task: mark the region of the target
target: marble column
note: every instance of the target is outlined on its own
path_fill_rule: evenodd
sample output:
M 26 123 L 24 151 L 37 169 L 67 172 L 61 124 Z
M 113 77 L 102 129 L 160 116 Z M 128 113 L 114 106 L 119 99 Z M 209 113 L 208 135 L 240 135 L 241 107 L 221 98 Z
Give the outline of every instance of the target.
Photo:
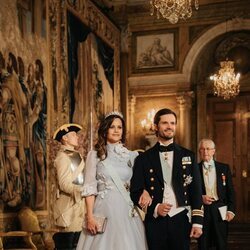
M 177 121 L 179 125 L 179 132 L 178 130 L 180 144 L 185 147 L 191 149 L 192 145 L 191 136 L 192 133 L 191 128 L 192 121 L 191 116 L 192 100 L 195 94 L 191 91 L 188 92 L 184 92 L 177 94 L 177 100 L 179 108 L 179 112 L 180 116 L 178 121 Z

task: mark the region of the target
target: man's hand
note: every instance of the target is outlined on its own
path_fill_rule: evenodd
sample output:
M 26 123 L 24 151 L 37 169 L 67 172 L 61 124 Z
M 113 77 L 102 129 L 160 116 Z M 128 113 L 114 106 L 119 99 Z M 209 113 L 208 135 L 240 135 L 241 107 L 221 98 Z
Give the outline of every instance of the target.
M 227 212 L 226 217 L 226 221 L 230 222 L 232 219 L 233 221 L 233 219 L 235 215 L 233 213 Z
M 202 199 L 204 204 L 208 205 L 212 204 L 212 203 L 214 200 L 215 199 L 207 195 L 202 195 Z
M 158 215 L 165 217 L 169 212 L 172 206 L 171 204 L 166 203 L 162 203 L 158 205 L 157 211 Z
M 198 227 L 192 227 L 190 234 L 190 237 L 193 238 L 199 238 L 202 234 L 202 228 Z

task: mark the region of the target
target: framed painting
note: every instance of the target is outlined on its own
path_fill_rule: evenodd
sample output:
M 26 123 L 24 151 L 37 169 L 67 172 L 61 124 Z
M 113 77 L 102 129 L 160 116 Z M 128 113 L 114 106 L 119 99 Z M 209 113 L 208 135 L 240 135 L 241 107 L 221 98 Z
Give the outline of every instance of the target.
M 165 30 L 136 32 L 132 34 L 132 58 L 131 56 L 132 64 L 132 73 L 156 72 L 169 70 L 170 71 L 178 69 L 178 60 L 177 56 L 178 52 L 178 29 L 172 29 L 170 30 Z

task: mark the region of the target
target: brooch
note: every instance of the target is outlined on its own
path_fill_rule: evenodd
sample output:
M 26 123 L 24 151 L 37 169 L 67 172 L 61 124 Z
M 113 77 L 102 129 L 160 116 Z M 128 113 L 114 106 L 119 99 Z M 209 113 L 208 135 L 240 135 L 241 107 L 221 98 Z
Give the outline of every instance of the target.
M 224 173 L 222 173 L 222 178 L 223 186 L 226 186 L 226 175 L 225 177 Z
M 194 178 L 190 175 L 186 176 L 186 178 L 184 180 L 184 184 L 188 185 L 191 184 L 191 183 L 193 179 Z

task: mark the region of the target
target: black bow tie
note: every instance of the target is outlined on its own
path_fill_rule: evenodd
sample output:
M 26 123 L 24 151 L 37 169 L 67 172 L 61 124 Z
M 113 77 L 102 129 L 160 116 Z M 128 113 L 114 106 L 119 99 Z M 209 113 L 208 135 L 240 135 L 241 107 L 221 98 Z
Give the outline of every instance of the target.
M 167 146 L 159 145 L 159 151 L 162 152 L 173 151 L 174 149 L 174 144 L 172 143 Z

